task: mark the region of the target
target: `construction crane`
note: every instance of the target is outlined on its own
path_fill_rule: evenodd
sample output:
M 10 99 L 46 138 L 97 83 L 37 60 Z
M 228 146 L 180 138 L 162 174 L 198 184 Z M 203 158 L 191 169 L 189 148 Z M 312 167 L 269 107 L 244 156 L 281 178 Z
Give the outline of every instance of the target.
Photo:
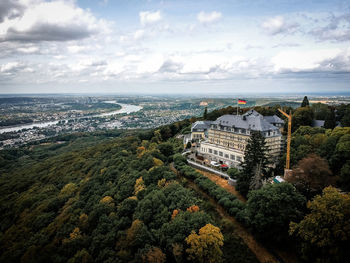
M 283 110 L 279 109 L 278 109 L 283 115 L 287 117 L 288 121 L 288 125 L 287 142 L 287 154 L 286 159 L 285 176 L 287 171 L 287 173 L 288 173 L 290 169 L 290 153 L 291 137 L 291 133 L 292 115 L 290 110 L 289 114 L 285 113 Z

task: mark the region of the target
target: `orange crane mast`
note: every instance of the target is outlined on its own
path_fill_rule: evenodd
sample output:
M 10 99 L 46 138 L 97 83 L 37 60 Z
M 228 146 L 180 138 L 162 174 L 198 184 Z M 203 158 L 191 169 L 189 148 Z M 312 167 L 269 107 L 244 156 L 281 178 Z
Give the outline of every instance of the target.
M 285 113 L 283 110 L 279 109 L 278 109 L 283 115 L 287 117 L 288 121 L 288 125 L 287 142 L 287 152 L 286 161 L 285 176 L 287 171 L 288 172 L 290 169 L 290 153 L 291 137 L 291 133 L 292 115 L 290 110 L 289 114 Z

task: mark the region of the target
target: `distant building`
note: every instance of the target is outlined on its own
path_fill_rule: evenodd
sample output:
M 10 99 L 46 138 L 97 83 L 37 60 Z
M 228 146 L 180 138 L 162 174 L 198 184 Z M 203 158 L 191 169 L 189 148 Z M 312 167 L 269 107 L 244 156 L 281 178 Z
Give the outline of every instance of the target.
M 202 101 L 201 103 L 200 101 L 200 106 L 208 106 L 208 102 L 204 101 Z
M 206 159 L 228 165 L 231 167 L 237 167 L 244 159 L 244 152 L 252 131 L 260 131 L 265 138 L 267 146 L 269 150 L 268 154 L 274 161 L 280 156 L 282 144 L 282 137 L 280 129 L 285 122 L 276 116 L 269 116 L 265 117 L 252 109 L 243 115 L 226 115 L 219 117 L 216 121 L 194 124 L 192 127 L 192 138 L 205 138 L 205 140 L 200 142 L 199 154 L 203 155 Z M 209 124 L 211 127 L 206 128 Z
M 315 127 L 324 128 L 324 126 L 325 120 L 313 120 L 312 123 L 312 127 Z M 334 127 L 342 127 L 341 124 L 341 122 L 337 121 L 336 122 L 336 126 Z
M 324 127 L 324 122 L 326 121 L 322 120 L 313 120 L 312 123 L 312 127 Z

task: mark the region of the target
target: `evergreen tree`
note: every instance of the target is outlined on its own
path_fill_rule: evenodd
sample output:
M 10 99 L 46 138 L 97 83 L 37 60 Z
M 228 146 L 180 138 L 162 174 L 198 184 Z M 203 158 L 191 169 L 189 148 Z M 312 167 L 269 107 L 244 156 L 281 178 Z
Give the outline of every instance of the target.
M 336 125 L 336 118 L 334 108 L 331 108 L 327 113 L 326 118 L 325 116 L 324 128 L 329 129 L 333 129 Z
M 251 136 L 246 147 L 245 152 L 244 162 L 242 162 L 242 172 L 239 174 L 237 182 L 237 188 L 243 195 L 247 195 L 248 191 L 249 191 L 252 179 L 258 170 L 265 176 L 267 175 L 267 166 L 268 162 L 267 155 L 267 148 L 266 144 L 265 139 L 260 132 L 252 132 Z M 256 182 L 253 184 L 256 185 Z
M 301 107 L 304 107 L 309 106 L 309 102 L 307 96 L 305 96 L 302 102 Z
M 207 116 L 208 118 L 207 113 L 207 108 L 206 106 L 203 114 L 203 119 L 206 120 L 207 120 Z

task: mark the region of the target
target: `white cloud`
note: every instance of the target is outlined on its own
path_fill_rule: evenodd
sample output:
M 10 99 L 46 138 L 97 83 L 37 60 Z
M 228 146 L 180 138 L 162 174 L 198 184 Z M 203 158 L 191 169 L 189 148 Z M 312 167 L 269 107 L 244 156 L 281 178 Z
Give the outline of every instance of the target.
M 271 60 L 274 65 L 274 70 L 276 73 L 291 72 L 301 72 L 324 71 L 333 71 L 329 63 L 325 63 L 325 61 L 331 61 L 339 57 L 342 53 L 340 49 L 322 49 L 318 50 L 296 51 L 285 51 L 281 52 L 272 58 Z M 347 65 L 350 66 L 349 60 Z
M 27 66 L 26 63 L 15 61 L 11 61 L 13 62 L 10 62 L 0 65 L 0 73 L 6 75 L 12 75 L 16 74 L 21 71 L 24 72 L 32 72 L 32 69 Z
M 204 23 L 204 24 L 208 23 L 212 23 L 218 21 L 220 18 L 221 20 L 222 14 L 219 12 L 215 11 L 208 13 L 201 11 L 202 12 L 198 13 L 197 18 L 200 23 Z
M 162 16 L 160 11 L 159 10 L 155 12 L 148 11 L 144 11 L 139 13 L 140 21 L 141 25 L 144 26 L 154 24 L 162 20 Z
M 28 54 L 37 53 L 39 50 L 39 48 L 35 46 L 30 46 L 32 47 L 23 47 L 17 48 L 17 51 L 21 53 Z
M 90 47 L 86 46 L 72 45 L 73 46 L 68 46 L 67 48 L 69 52 L 75 54 L 75 53 L 79 53 L 79 52 L 87 50 Z
M 263 22 L 262 25 L 262 26 L 269 34 L 274 35 L 281 33 L 294 33 L 299 26 L 297 23 L 286 23 L 284 17 L 280 16 L 275 16 L 277 17 L 270 18 Z
M 63 41 L 87 38 L 88 37 L 101 32 L 107 31 L 108 29 L 107 23 L 103 20 L 96 19 L 90 12 L 77 7 L 73 1 L 58 1 L 46 2 L 42 0 L 32 1 L 28 1 L 22 0 L 23 6 L 26 4 L 23 14 L 12 19 L 11 20 L 7 19 L 2 23 L 0 25 L 0 41 L 16 41 L 27 42 L 50 41 Z
M 137 30 L 134 34 L 134 39 L 136 40 L 140 39 L 144 36 L 145 32 L 144 30 L 140 29 L 141 30 Z

